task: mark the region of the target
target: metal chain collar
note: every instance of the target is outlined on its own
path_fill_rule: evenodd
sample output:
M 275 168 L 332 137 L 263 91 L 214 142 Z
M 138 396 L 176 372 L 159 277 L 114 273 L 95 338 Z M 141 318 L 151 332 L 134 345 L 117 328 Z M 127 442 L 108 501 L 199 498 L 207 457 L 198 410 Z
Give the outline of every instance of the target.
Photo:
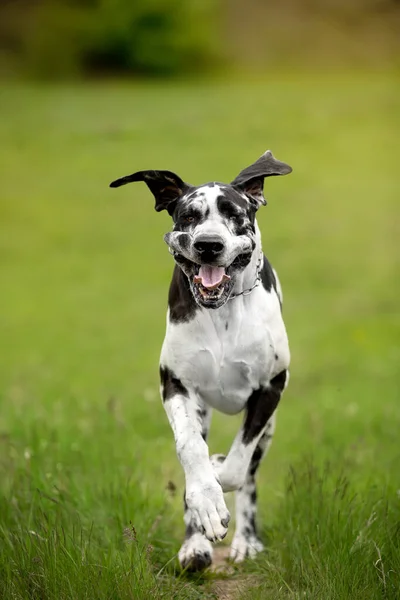
M 263 257 L 263 253 L 261 250 L 260 255 L 257 263 L 256 272 L 256 278 L 254 283 L 252 287 L 246 289 L 238 293 L 234 294 L 233 294 L 227 299 L 230 300 L 242 295 L 245 296 L 250 294 L 259 284 L 261 280 L 261 272 Z

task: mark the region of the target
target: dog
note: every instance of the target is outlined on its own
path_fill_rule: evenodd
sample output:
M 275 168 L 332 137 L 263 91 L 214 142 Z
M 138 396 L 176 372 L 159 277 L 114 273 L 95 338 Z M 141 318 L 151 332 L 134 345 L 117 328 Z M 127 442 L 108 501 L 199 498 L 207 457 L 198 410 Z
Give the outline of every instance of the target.
M 163 237 L 176 263 L 169 291 L 166 333 L 160 357 L 160 390 L 164 408 L 174 435 L 177 454 L 185 474 L 184 516 L 186 535 L 178 556 L 182 568 L 199 572 L 212 563 L 212 543 L 225 538 L 230 517 L 224 498 L 224 492 L 236 491 L 236 527 L 230 550 L 230 559 L 239 562 L 264 550 L 256 528 L 256 472 L 271 443 L 275 427 L 275 413 L 282 394 L 288 382 L 290 355 L 287 335 L 282 316 L 282 291 L 277 275 L 263 253 L 260 232 L 256 218 L 257 210 L 266 203 L 263 191 L 265 177 L 290 174 L 292 168 L 274 157 L 269 149 L 254 163 L 240 172 L 230 184 L 213 182 L 198 186 L 187 184 L 175 173 L 164 170 L 140 171 L 113 181 L 110 186 L 115 187 L 143 180 L 155 197 L 155 211 L 167 210 L 173 221 L 173 230 Z M 226 457 L 222 455 L 209 456 L 207 437 L 213 407 L 228 416 L 244 411 L 243 422 Z

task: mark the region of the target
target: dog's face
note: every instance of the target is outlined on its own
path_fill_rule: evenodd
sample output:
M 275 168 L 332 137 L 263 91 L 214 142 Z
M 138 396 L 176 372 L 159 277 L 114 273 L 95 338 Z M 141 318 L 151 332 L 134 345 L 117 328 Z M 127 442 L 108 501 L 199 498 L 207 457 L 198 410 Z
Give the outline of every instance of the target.
M 197 303 L 208 308 L 217 308 L 223 305 L 228 299 L 232 290 L 237 273 L 245 268 L 250 261 L 255 245 L 255 208 L 247 199 L 244 194 L 229 185 L 212 183 L 190 189 L 177 204 L 172 214 L 174 224 L 173 231 L 165 235 L 165 240 L 172 251 L 177 262 L 188 278 L 191 290 Z
M 133 181 L 145 181 L 156 198 L 156 211 L 167 209 L 173 220 L 173 231 L 168 233 L 164 237 L 177 263 L 188 278 L 191 291 L 197 303 L 207 308 L 218 308 L 227 302 L 232 291 L 237 274 L 245 269 L 251 259 L 255 246 L 255 215 L 258 207 L 266 203 L 263 193 L 264 178 L 273 175 L 283 175 L 291 172 L 291 167 L 275 159 L 269 150 L 257 162 L 245 169 L 229 184 L 211 183 L 196 187 L 185 183 L 174 173 L 167 171 L 141 171 L 114 181 L 110 187 L 117 187 Z

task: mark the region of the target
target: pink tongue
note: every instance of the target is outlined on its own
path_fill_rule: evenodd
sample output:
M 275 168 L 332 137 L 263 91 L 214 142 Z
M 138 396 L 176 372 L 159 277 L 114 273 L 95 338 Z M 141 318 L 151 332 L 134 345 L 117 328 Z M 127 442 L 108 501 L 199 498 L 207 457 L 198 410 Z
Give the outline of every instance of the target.
M 214 267 L 206 265 L 201 265 L 199 270 L 198 277 L 201 278 L 201 282 L 203 286 L 209 289 L 212 289 L 218 286 L 222 281 L 225 274 L 225 269 L 222 267 Z

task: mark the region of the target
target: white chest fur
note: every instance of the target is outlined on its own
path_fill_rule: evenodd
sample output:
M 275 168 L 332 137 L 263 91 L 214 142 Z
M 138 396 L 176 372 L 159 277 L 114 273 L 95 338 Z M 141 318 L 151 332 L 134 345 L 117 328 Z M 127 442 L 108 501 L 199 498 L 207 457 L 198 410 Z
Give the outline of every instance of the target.
M 269 293 L 261 285 L 249 295 L 236 298 L 217 310 L 199 309 L 192 321 L 176 324 L 167 322 L 167 330 L 161 354 L 161 362 L 168 365 L 189 391 L 196 393 L 208 404 L 225 414 L 235 414 L 243 409 L 252 391 L 265 384 L 277 373 L 289 366 L 289 349 L 278 298 L 274 290 Z

